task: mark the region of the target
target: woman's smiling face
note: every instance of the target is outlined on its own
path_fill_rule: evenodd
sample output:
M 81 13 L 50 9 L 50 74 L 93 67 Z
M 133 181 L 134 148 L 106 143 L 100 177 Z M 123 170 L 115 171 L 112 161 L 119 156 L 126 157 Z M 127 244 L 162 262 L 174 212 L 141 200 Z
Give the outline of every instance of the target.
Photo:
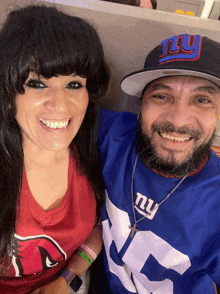
M 68 147 L 78 131 L 84 118 L 88 106 L 89 98 L 86 86 L 86 79 L 76 75 L 62 76 L 54 77 L 47 79 L 32 72 L 31 72 L 26 81 L 24 87 L 25 93 L 16 95 L 16 118 L 21 130 L 23 138 L 23 145 L 29 144 L 33 144 L 43 151 L 43 149 L 56 151 L 68 148 Z

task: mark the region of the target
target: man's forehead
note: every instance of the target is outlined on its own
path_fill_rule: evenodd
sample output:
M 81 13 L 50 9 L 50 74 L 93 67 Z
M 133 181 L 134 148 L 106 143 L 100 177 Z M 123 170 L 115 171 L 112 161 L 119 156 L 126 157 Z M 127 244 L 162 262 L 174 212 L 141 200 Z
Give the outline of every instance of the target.
M 145 87 L 145 90 L 150 90 L 163 88 L 168 90 L 172 90 L 173 86 L 184 85 L 193 85 L 194 89 L 200 91 L 207 91 L 214 94 L 218 94 L 220 93 L 220 89 L 217 85 L 210 81 L 199 77 L 182 75 L 180 76 L 168 76 L 157 79 L 153 81 Z

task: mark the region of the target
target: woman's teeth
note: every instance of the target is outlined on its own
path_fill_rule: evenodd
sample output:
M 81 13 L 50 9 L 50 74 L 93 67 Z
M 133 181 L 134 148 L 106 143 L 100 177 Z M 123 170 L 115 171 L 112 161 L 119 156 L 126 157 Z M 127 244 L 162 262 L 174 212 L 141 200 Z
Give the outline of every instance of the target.
M 161 136 L 166 139 L 172 141 L 179 142 L 183 142 L 187 141 L 191 139 L 191 137 L 184 137 L 186 138 L 180 137 L 176 137 L 169 135 L 166 133 L 160 133 Z
M 67 126 L 69 122 L 69 120 L 63 122 L 62 120 L 62 122 L 54 121 L 46 121 L 42 119 L 40 119 L 41 123 L 42 123 L 48 127 L 54 129 L 59 129 L 67 127 Z

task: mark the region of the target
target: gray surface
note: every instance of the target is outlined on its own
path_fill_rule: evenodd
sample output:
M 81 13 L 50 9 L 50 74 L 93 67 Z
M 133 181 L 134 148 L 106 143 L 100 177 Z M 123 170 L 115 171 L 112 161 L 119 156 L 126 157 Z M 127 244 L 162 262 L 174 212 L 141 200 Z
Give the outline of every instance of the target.
M 219 20 L 220 16 L 220 1 L 218 0 L 216 1 L 214 1 L 213 7 L 210 14 L 210 18 L 212 19 Z
M 170 1 L 162 0 L 157 0 L 158 5 L 157 8 L 159 10 L 170 12 L 174 12 L 178 9 L 180 9 L 184 11 L 185 12 L 190 11 L 194 12 L 195 16 L 201 16 L 205 3 L 205 1 L 203 0 L 168 0 Z
M 137 105 L 138 101 L 131 99 L 120 90 L 120 80 L 127 74 L 131 72 L 142 68 L 147 54 L 154 47 L 161 42 L 164 38 L 168 38 L 176 34 L 186 33 L 206 35 L 215 40 L 220 41 L 220 26 L 218 20 L 210 20 L 159 11 L 143 9 L 141 8 L 101 1 L 59 0 L 66 5 L 56 4 L 59 8 L 68 13 L 79 16 L 90 21 L 99 32 L 104 46 L 107 61 L 111 68 L 112 76 L 108 92 L 104 105 L 109 108 L 117 110 L 129 110 L 137 113 L 139 108 Z M 0 20 L 4 21 L 6 13 L 9 7 L 19 6 L 26 3 L 37 3 L 36 1 L 20 0 L 11 0 L 10 3 L 5 0 L 1 0 L 2 7 Z M 56 5 L 46 2 L 42 2 L 48 5 Z
M 214 20 L 210 20 L 159 11 L 143 9 L 142 8 L 106 2 L 88 1 L 83 1 L 83 5 L 77 1 L 61 1 L 66 4 L 71 3 L 71 6 L 55 4 L 66 12 L 71 13 L 86 19 L 96 27 L 101 37 L 104 47 L 107 60 L 111 68 L 112 76 L 109 90 L 105 102 L 105 106 L 117 110 L 129 110 L 137 113 L 139 108 L 137 105 L 138 101 L 131 99 L 120 90 L 120 80 L 127 74 L 143 67 L 144 61 L 149 51 L 161 42 L 164 38 L 168 38 L 176 34 L 186 33 L 206 35 L 215 40 L 220 41 L 220 26 L 218 21 Z

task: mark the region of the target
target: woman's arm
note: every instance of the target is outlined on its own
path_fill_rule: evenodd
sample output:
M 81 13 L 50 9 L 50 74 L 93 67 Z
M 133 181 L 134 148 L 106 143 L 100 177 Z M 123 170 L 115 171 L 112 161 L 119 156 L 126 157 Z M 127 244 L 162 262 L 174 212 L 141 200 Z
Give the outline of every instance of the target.
M 97 255 L 99 254 L 102 248 L 103 244 L 101 232 L 101 222 L 99 222 L 94 228 L 91 233 L 90 235 L 84 243 L 86 245 Z M 85 271 L 89 268 L 89 266 L 88 262 L 79 255 L 75 253 L 73 253 L 71 257 L 69 262 L 67 264 L 66 268 L 71 272 L 81 277 Z M 85 253 L 93 260 L 92 256 L 87 252 Z
M 52 282 L 40 288 L 36 289 L 31 293 L 33 294 L 68 294 L 72 291 L 71 290 L 65 279 L 61 276 L 57 278 Z M 65 268 L 67 268 L 70 272 L 75 274 L 80 277 L 84 274 L 84 273 L 89 267 L 89 265 L 87 261 L 82 257 L 76 253 L 74 252 L 71 256 Z M 99 222 L 94 228 L 92 231 L 90 235 L 84 243 L 86 245 L 97 255 L 99 254 L 102 248 L 103 244 L 102 240 L 101 227 L 101 222 Z M 93 261 L 93 257 L 87 252 L 86 253 Z

